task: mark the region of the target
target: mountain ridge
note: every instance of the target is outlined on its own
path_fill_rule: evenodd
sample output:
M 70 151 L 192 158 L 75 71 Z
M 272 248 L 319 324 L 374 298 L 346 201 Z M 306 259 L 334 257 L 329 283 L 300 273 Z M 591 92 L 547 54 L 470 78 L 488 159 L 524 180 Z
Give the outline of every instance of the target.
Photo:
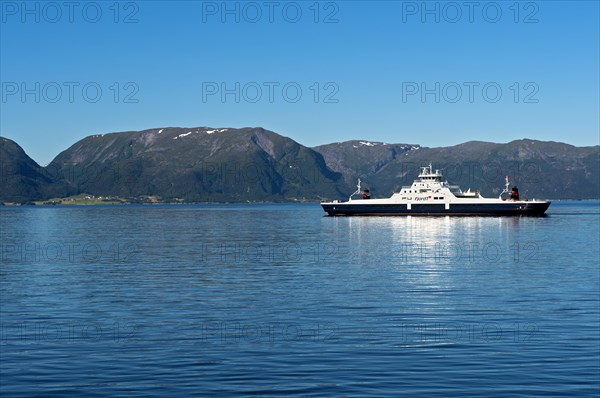
M 467 188 L 478 189 L 486 196 L 496 195 L 503 186 L 504 173 L 510 175 L 512 182 L 524 186 L 523 193 L 553 199 L 579 198 L 599 198 L 600 146 L 577 147 L 566 143 L 526 139 L 514 140 L 505 144 L 474 140 L 446 147 L 425 147 L 415 144 L 359 140 L 340 141 L 310 148 L 280 134 L 258 127 L 231 128 L 197 127 L 167 127 L 96 134 L 85 137 L 61 152 L 44 168 L 28 157 L 18 143 L 0 136 L 1 202 L 24 203 L 86 193 L 94 195 L 115 196 L 133 199 L 149 196 L 158 197 L 165 202 L 246 202 L 269 201 L 313 201 L 344 198 L 354 190 L 356 178 L 360 178 L 372 188 L 373 196 L 386 197 L 403 185 L 409 185 L 416 176 L 420 167 L 431 162 L 445 174 L 449 181 Z

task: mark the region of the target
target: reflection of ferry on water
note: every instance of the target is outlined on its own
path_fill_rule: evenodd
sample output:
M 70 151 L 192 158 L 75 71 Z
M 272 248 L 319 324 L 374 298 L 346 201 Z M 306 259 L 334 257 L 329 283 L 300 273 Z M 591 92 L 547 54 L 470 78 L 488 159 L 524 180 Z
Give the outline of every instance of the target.
M 347 202 L 334 201 L 320 203 L 324 210 L 330 215 L 475 215 L 482 215 L 507 216 L 520 215 L 539 216 L 543 215 L 550 205 L 551 201 L 529 200 L 520 199 L 518 189 L 514 186 L 509 193 L 509 182 L 507 176 L 505 189 L 501 193 L 499 198 L 483 198 L 479 192 L 463 191 L 457 185 L 449 185 L 446 181 L 442 181 L 442 173 L 438 170 L 434 171 L 431 165 L 422 168 L 418 179 L 413 182 L 412 186 L 403 186 L 399 193 L 394 193 L 391 197 L 382 199 L 371 199 L 369 190 L 361 191 L 359 178 L 357 191 L 352 194 Z M 356 194 L 362 194 L 361 199 L 352 199 Z M 501 197 L 505 193 L 509 194 L 508 198 Z

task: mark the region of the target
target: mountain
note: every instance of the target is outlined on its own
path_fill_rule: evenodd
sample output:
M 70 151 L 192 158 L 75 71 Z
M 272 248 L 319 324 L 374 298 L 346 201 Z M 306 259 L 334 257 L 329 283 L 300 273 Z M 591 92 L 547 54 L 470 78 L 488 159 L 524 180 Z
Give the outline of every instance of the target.
M 379 142 L 353 140 L 351 141 L 340 142 L 319 146 L 312 149 L 322 154 L 328 167 L 342 174 L 350 185 L 354 185 L 356 181 L 356 177 L 365 177 L 375 175 L 389 164 L 393 163 L 408 153 L 414 150 L 420 149 L 420 145 L 400 144 L 390 144 Z
M 364 186 L 370 189 L 373 197 L 387 197 L 404 185 L 410 185 L 419 173 L 419 168 L 430 163 L 442 171 L 447 180 L 465 189 L 480 190 L 484 196 L 497 196 L 504 186 L 504 176 L 510 176 L 511 185 L 517 185 L 525 198 L 583 199 L 600 197 L 600 147 L 575 147 L 567 144 L 524 139 L 502 144 L 473 141 L 450 147 L 429 148 L 414 144 L 393 144 L 357 140 L 340 142 L 309 148 L 291 139 L 261 128 L 177 128 L 171 127 L 88 136 L 61 153 L 46 167 L 40 167 L 13 141 L 0 137 L 0 202 L 26 202 L 83 194 L 101 196 L 101 202 L 116 196 L 116 201 L 150 201 L 181 202 L 317 201 L 328 199 L 344 199 L 355 190 L 356 179 L 360 177 Z
M 339 195 L 339 189 L 344 186 L 341 174 L 329 171 L 321 154 L 288 138 L 260 128 L 198 128 L 164 128 L 90 136 L 78 142 L 57 156 L 49 165 L 74 186 L 79 193 L 84 192 L 96 195 L 114 195 L 123 197 L 158 196 L 167 201 L 231 201 L 236 202 L 255 201 L 316 200 Z
M 0 137 L 0 202 L 28 202 L 35 199 L 44 199 L 57 195 L 68 195 L 73 192 L 65 181 L 52 175 L 45 169 L 41 167 L 27 155 L 21 147 L 13 141 L 4 137 Z
M 328 166 L 333 170 L 344 174 L 346 179 L 360 177 L 370 188 L 374 196 L 388 196 L 404 185 L 410 185 L 422 166 L 431 163 L 440 170 L 448 181 L 459 185 L 464 189 L 480 190 L 484 196 L 497 196 L 504 187 L 504 176 L 510 176 L 511 185 L 517 185 L 525 197 L 563 199 L 600 198 L 600 147 L 576 147 L 562 143 L 523 139 L 501 144 L 473 141 L 450 147 L 429 148 L 405 144 L 392 144 L 352 141 L 324 145 L 313 148 L 324 156 Z

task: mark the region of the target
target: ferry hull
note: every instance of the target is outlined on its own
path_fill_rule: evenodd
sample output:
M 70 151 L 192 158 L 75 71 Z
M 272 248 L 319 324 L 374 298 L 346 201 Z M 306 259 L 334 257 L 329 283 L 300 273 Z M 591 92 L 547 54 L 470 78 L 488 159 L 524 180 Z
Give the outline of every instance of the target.
M 509 202 L 478 204 L 451 204 L 447 210 L 445 204 L 412 204 L 410 211 L 407 207 L 407 204 L 362 204 L 346 203 L 322 203 L 321 205 L 325 211 L 331 216 L 371 216 L 375 215 L 384 216 L 406 216 L 410 215 L 421 216 L 543 216 L 545 212 L 552 203 L 548 201 L 541 202 Z

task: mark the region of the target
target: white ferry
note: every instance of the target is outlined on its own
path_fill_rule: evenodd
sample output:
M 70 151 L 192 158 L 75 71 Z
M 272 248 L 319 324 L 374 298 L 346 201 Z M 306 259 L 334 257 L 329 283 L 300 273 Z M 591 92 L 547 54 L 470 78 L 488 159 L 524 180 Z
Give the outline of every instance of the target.
M 510 216 L 520 215 L 535 216 L 542 216 L 550 205 L 551 201 L 539 200 L 525 200 L 520 198 L 516 186 L 509 192 L 509 180 L 506 176 L 505 187 L 498 198 L 484 198 L 479 192 L 463 191 L 457 185 L 449 185 L 447 181 L 442 181 L 442 173 L 438 170 L 434 171 L 431 164 L 422 168 L 417 180 L 410 186 L 403 186 L 399 193 L 393 193 L 391 197 L 380 199 L 371 199 L 369 190 L 361 190 L 361 180 L 358 180 L 357 191 L 350 196 L 347 202 L 334 201 L 320 203 L 323 208 L 330 216 L 347 215 L 423 215 L 427 216 L 450 215 L 477 215 Z M 352 198 L 356 195 L 361 195 L 360 199 Z M 501 196 L 508 193 L 507 199 Z

